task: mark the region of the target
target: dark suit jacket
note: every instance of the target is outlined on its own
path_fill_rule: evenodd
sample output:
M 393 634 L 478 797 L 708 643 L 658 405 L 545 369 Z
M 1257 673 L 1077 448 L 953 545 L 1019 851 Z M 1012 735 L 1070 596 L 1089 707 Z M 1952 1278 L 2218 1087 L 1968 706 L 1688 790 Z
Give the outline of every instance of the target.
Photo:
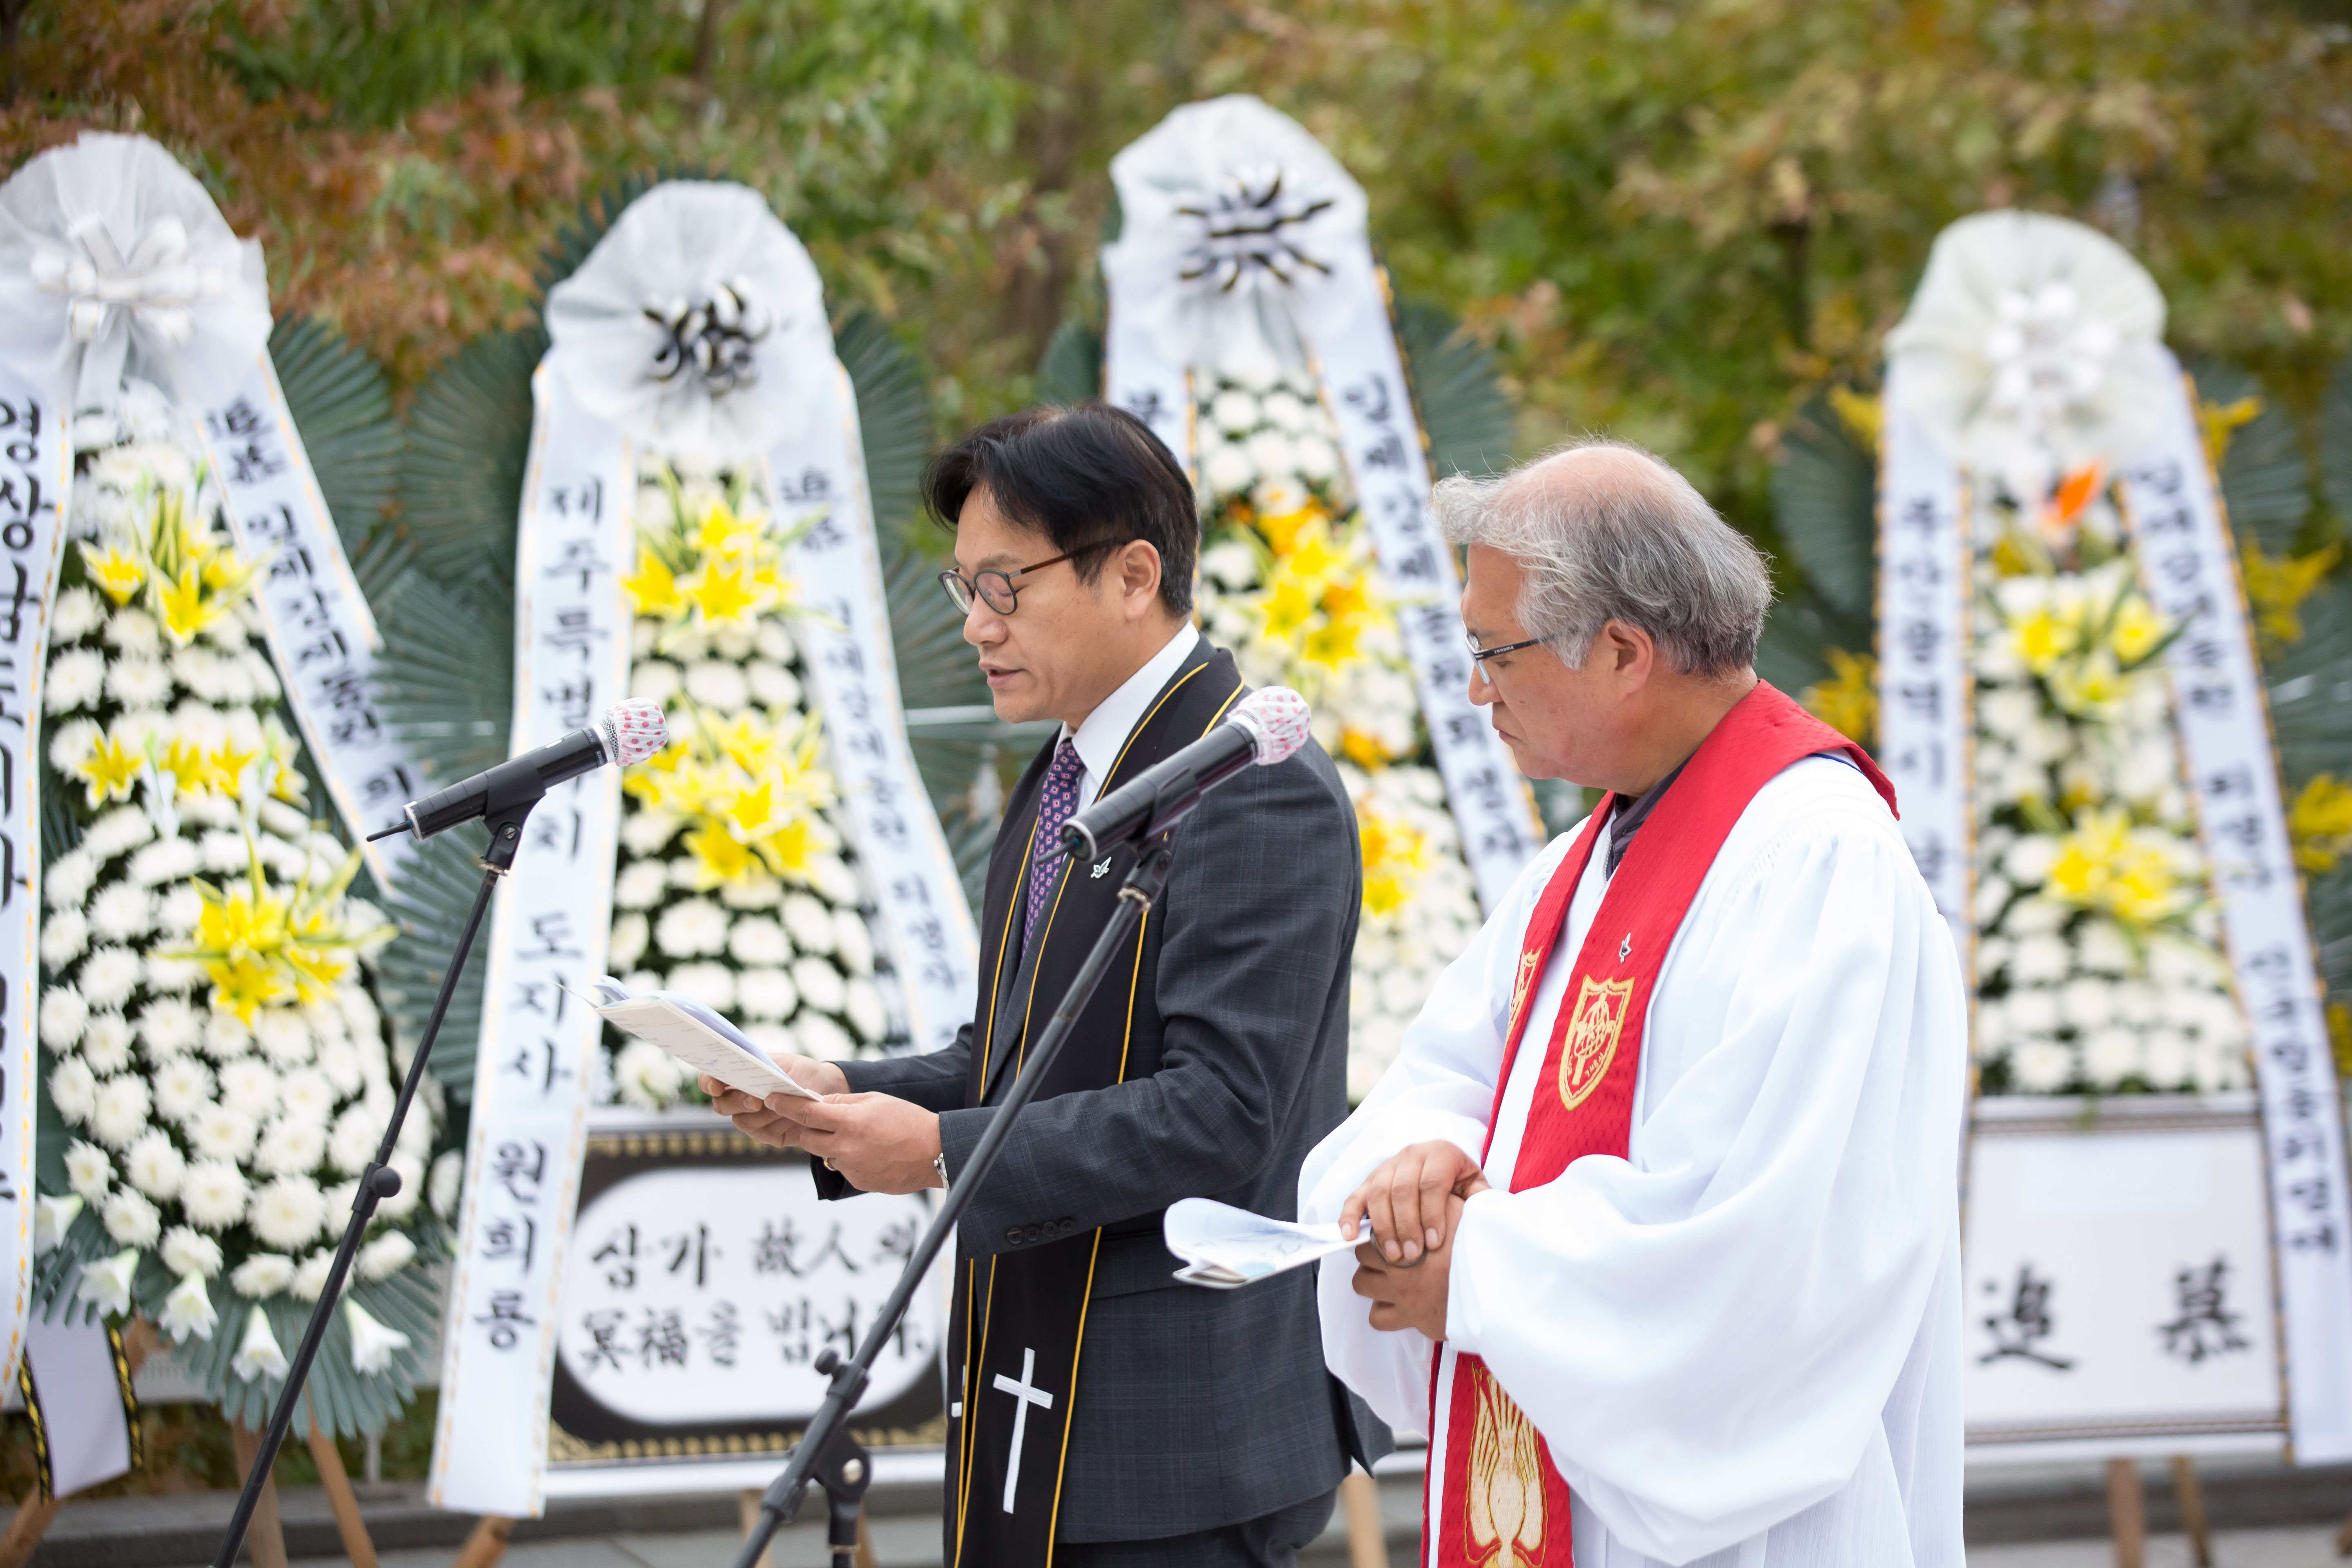
M 1387 1432 L 1326 1373 L 1310 1268 L 1229 1293 L 1176 1284 L 1160 1226 L 1168 1203 L 1198 1194 L 1271 1215 L 1293 1218 L 1302 1158 L 1344 1115 L 1350 961 L 1362 889 L 1355 815 L 1328 756 L 1313 742 L 1282 764 L 1248 768 L 1208 794 L 1173 834 L 1174 868 L 1145 934 L 1149 997 L 1138 999 L 1132 1064 L 1124 1082 L 1032 1102 L 960 1224 L 964 1254 L 984 1256 L 1101 1227 L 1060 1510 L 1059 1540 L 1156 1539 L 1249 1520 L 1331 1490 L 1354 1457 L 1386 1452 Z M 969 1104 L 974 1029 L 968 1025 L 954 1046 L 929 1056 L 842 1064 L 852 1089 L 896 1094 L 939 1112 L 947 1168 L 955 1181 L 993 1112 Z M 1016 785 L 996 840 L 983 932 L 1004 930 L 1019 861 L 1033 828 L 1050 741 Z M 1169 684 L 1212 659 L 1231 668 L 1204 640 Z M 847 1192 L 840 1177 L 811 1165 L 826 1197 Z M 989 1074 L 990 1098 L 1001 1098 L 1011 1067 Z M 1060 998 L 1039 995 L 1034 1007 L 1038 1028 Z M 1019 986 L 1019 974 L 982 974 L 982 985 Z

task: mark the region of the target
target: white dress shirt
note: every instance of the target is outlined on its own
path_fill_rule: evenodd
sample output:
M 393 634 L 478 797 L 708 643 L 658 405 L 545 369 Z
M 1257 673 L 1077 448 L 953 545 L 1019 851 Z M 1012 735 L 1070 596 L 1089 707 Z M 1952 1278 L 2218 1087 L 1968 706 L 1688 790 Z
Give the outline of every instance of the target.
M 1085 771 L 1080 781 L 1076 810 L 1084 811 L 1095 802 L 1100 788 L 1154 698 L 1191 654 L 1200 639 L 1196 627 L 1186 620 L 1163 647 L 1102 701 L 1074 731 L 1065 723 L 1059 738 L 1073 740 Z
M 1417 1432 L 1428 1423 L 1433 1350 L 1440 1350 L 1437 1409 L 1447 1409 L 1456 1352 L 1476 1352 L 1540 1433 L 1575 1496 L 1572 1526 L 1578 1568 L 1705 1563 L 1707 1568 L 1960 1568 L 1962 1325 L 1956 1178 L 1966 1069 L 1965 996 L 1951 939 L 1885 806 L 1857 770 L 1814 757 L 1788 767 L 1755 795 L 1714 859 L 1663 963 L 1643 1029 L 1628 1156 L 1582 1158 L 1548 1184 L 1507 1190 L 1556 1017 L 1608 880 L 1603 830 L 1540 983 L 1484 1164 L 1494 1188 L 1468 1200 L 1454 1247 L 1446 1342 L 1371 1329 L 1346 1254 L 1324 1262 L 1318 1293 L 1328 1363 L 1393 1426 Z M 1573 835 L 1541 854 L 1439 983 L 1372 1095 L 1305 1161 L 1298 1217 L 1328 1222 L 1377 1163 L 1412 1142 L 1444 1138 L 1480 1157 L 1500 1070 L 1509 997 L 1527 921 Z M 1431 1468 L 1444 1476 L 1445 1433 L 1433 1434 Z

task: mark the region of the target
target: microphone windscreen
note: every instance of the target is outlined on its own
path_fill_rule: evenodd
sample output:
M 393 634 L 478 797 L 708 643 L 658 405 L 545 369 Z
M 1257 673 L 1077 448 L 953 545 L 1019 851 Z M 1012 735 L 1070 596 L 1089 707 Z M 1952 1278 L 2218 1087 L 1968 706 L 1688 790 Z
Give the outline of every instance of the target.
M 609 758 L 614 764 L 625 767 L 641 762 L 665 748 L 668 741 L 666 719 L 660 704 L 648 699 L 628 699 L 606 710 L 597 724 Z
M 1307 702 L 1293 689 L 1276 687 L 1254 691 L 1233 710 L 1227 719 L 1251 733 L 1256 764 L 1271 765 L 1286 760 L 1304 745 L 1311 731 L 1311 712 Z

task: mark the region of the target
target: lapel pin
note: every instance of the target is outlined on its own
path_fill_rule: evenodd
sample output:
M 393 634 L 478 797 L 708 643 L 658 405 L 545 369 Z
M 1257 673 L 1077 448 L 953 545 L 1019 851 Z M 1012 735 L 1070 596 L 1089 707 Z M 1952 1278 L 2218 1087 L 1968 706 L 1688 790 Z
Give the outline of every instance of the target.
M 1622 940 L 1619 953 L 1621 963 L 1629 959 L 1632 947 L 1631 936 L 1629 931 Z
M 1091 875 L 1093 879 L 1098 879 L 1107 875 L 1110 868 L 1111 858 L 1107 857 L 1100 862 L 1093 866 L 1091 869 Z

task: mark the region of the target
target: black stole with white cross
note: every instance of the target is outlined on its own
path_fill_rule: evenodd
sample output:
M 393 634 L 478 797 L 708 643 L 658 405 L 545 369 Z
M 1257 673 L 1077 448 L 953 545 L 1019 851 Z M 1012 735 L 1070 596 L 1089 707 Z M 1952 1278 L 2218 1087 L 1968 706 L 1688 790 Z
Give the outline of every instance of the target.
M 1078 1233 L 1060 1214 L 1042 1214 L 975 1252 L 971 1236 L 961 1237 L 950 1330 L 950 1505 L 945 1513 L 945 1562 L 952 1568 L 1051 1563 L 1078 1364 L 1100 1229 Z M 1055 746 L 1049 742 L 1015 786 L 992 858 L 982 912 L 982 984 L 966 1104 L 1000 1102 L 1111 915 L 1136 848 L 1061 867 L 1026 946 L 1020 931 L 1032 859 L 1053 847 L 1037 842 L 1038 794 Z M 1161 934 L 1156 910 L 1117 954 L 1039 1089 L 1037 1099 L 1108 1087 L 1157 1069 L 1160 1034 L 1154 983 Z M 1153 700 L 1097 795 L 1097 799 L 1207 732 L 1244 691 L 1230 654 L 1202 643 Z M 1105 1161 L 1126 1157 L 1106 1147 Z

